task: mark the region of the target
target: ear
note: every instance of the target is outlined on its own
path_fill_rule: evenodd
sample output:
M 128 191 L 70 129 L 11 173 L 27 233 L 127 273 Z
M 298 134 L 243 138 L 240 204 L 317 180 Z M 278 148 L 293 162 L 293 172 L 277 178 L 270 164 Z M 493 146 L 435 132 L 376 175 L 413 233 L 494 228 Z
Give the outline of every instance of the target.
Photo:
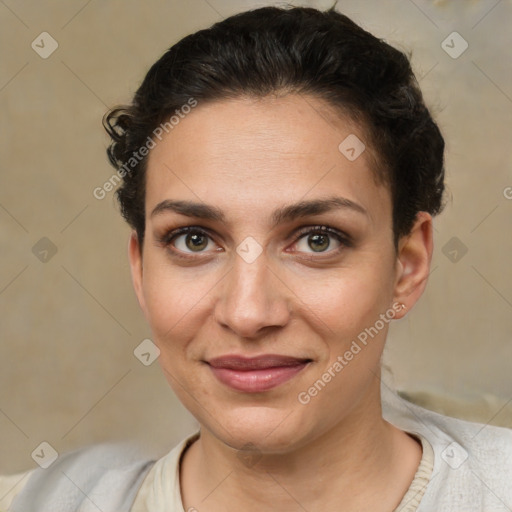
M 143 269 L 142 248 L 140 245 L 136 231 L 132 231 L 129 241 L 128 248 L 128 252 L 133 286 L 141 309 L 146 317 L 146 308 L 143 290 Z
M 418 212 L 414 225 L 410 233 L 400 239 L 398 249 L 396 278 L 395 282 L 394 293 L 395 301 L 406 306 L 396 314 L 395 318 L 401 318 L 406 315 L 407 310 L 411 310 L 414 305 L 419 299 L 425 288 L 429 274 L 433 249 L 432 218 L 430 214 L 426 212 Z

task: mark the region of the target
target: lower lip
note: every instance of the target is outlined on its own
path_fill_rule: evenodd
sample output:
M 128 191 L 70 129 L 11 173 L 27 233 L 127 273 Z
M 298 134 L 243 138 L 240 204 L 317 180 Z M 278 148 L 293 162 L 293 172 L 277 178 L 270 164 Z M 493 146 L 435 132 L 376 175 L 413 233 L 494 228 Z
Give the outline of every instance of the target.
M 236 390 L 245 392 L 254 393 L 266 391 L 274 388 L 288 381 L 306 367 L 308 363 L 304 363 L 292 366 L 277 367 L 255 370 L 245 371 L 222 368 L 209 367 L 220 382 Z

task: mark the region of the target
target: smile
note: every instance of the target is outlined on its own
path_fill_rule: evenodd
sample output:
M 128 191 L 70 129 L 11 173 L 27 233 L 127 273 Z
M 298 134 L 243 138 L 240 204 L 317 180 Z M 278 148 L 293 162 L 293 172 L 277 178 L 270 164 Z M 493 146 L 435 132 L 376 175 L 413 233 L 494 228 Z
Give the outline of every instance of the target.
M 235 390 L 250 393 L 263 392 L 274 388 L 290 380 L 307 366 L 312 360 L 278 355 L 267 355 L 250 358 L 231 355 L 209 360 L 208 364 L 215 377 L 223 384 Z

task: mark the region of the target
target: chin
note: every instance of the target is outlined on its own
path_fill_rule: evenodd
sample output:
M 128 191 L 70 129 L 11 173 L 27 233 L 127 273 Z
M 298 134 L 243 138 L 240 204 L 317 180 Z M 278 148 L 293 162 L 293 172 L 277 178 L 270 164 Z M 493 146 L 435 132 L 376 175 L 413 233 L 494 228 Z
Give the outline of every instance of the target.
M 230 410 L 225 410 L 217 422 L 207 421 L 215 436 L 231 447 L 238 450 L 254 449 L 262 452 L 277 453 L 283 453 L 290 450 L 292 446 L 300 442 L 300 438 L 305 437 L 305 432 L 300 434 L 306 425 L 292 410 L 275 408 L 259 405 L 239 406 Z

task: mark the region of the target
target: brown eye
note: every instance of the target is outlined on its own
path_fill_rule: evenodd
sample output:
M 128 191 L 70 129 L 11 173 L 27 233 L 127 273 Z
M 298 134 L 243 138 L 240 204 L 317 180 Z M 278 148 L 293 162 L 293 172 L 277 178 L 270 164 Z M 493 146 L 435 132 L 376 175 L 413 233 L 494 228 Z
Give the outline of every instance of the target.
M 316 227 L 303 230 L 300 237 L 296 243 L 296 250 L 301 252 L 310 253 L 319 253 L 332 252 L 344 245 L 347 245 L 342 235 L 330 228 L 322 227 Z
M 216 244 L 208 234 L 202 230 L 196 228 L 186 227 L 174 231 L 164 236 L 162 241 L 164 245 L 168 247 L 172 246 L 174 252 L 178 251 L 187 254 L 195 253 L 199 254 L 215 248 Z
M 310 248 L 315 252 L 322 252 L 329 248 L 330 244 L 329 236 L 324 234 L 312 234 L 307 236 L 307 243 Z
M 185 244 L 187 248 L 195 252 L 203 250 L 208 244 L 208 237 L 203 234 L 191 233 L 193 234 L 188 234 L 184 235 L 185 237 Z

